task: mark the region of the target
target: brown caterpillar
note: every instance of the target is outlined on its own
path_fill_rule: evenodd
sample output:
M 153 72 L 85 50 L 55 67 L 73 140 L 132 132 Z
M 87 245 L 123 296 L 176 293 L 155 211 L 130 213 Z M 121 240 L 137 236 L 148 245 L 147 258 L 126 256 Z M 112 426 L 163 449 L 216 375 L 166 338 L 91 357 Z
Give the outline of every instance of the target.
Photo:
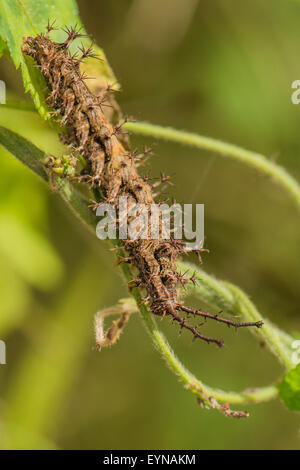
M 114 127 L 103 112 L 103 101 L 89 90 L 80 71 L 80 64 L 87 57 L 94 57 L 92 49 L 81 48 L 82 57 L 78 58 L 70 55 L 69 46 L 74 39 L 82 36 L 76 28 L 66 29 L 67 37 L 63 43 L 52 42 L 48 35 L 54 26 L 48 25 L 46 34 L 24 38 L 22 52 L 33 57 L 45 78 L 50 91 L 47 102 L 54 110 L 54 114 L 62 116 L 62 122 L 66 125 L 67 133 L 61 136 L 63 142 L 83 155 L 87 166 L 78 178 L 90 184 L 98 195 L 95 208 L 103 201 L 108 202 L 116 207 L 119 196 L 127 196 L 129 206 L 144 204 L 150 207 L 154 202 L 152 187 L 147 183 L 147 178 L 139 176 L 137 171 L 138 157 L 126 148 L 120 130 L 120 125 Z M 194 277 L 186 278 L 177 272 L 176 263 L 180 255 L 185 252 L 183 243 L 173 239 L 144 240 L 140 239 L 132 241 L 128 240 L 121 241 L 129 257 L 119 261 L 130 262 L 139 272 L 134 284 L 145 289 L 152 313 L 161 316 L 168 315 L 183 328 L 191 331 L 194 337 L 223 346 L 223 341 L 202 335 L 197 327 L 190 325 L 178 312 L 190 313 L 205 318 L 210 318 L 236 328 L 247 326 L 261 327 L 263 322 L 245 323 L 237 323 L 219 316 L 186 307 L 178 298 L 177 283 L 196 282 Z M 74 154 L 69 159 L 74 161 Z M 109 87 L 108 94 L 113 90 Z

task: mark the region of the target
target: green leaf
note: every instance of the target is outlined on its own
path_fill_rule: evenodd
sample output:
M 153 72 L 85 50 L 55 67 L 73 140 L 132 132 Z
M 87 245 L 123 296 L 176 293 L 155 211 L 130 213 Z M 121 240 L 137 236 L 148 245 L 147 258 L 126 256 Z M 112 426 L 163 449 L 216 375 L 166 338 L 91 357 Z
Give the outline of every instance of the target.
M 48 21 L 52 22 L 56 20 L 57 27 L 72 26 L 77 25 L 82 26 L 78 13 L 78 9 L 75 0 L 1 0 L 0 5 L 0 57 L 3 52 L 6 44 L 16 68 L 21 68 L 25 91 L 30 91 L 35 105 L 42 117 L 46 119 L 50 118 L 48 106 L 46 104 L 45 99 L 47 95 L 47 87 L 44 79 L 40 71 L 36 68 L 33 60 L 22 53 L 21 48 L 24 36 L 34 36 L 44 32 Z M 87 73 L 91 72 L 98 77 L 107 82 L 115 81 L 115 78 L 105 58 L 103 51 L 99 48 L 95 47 L 95 51 L 104 61 L 95 60 L 91 63 L 89 60 L 85 66 Z M 56 41 L 62 41 L 66 35 L 61 29 L 51 32 L 52 39 Z M 90 44 L 90 39 L 83 39 L 83 44 Z M 76 49 L 78 42 L 74 41 L 72 50 Z M 82 28 L 83 33 L 86 31 Z
M 278 388 L 279 388 L 279 395 L 282 400 L 289 409 L 297 411 L 300 411 L 300 363 L 294 369 L 290 370 L 288 374 L 284 378 L 280 384 Z

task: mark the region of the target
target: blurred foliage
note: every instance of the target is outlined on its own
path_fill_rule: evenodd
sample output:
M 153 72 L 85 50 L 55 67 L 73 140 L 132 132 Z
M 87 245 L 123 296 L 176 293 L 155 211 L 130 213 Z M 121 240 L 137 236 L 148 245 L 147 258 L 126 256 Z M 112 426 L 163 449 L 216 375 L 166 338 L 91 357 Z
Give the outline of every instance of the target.
M 286 449 L 299 448 L 299 415 L 286 410 L 278 401 L 248 408 L 251 414 L 247 421 L 234 421 L 201 409 L 188 393 L 182 390 L 156 354 L 137 317 L 133 316 L 117 345 L 100 353 L 93 350 L 93 315 L 97 310 L 113 304 L 126 293 L 105 244 L 95 240 L 81 228 L 56 197 L 33 175 L 0 147 L 1 184 L 0 189 L 0 336 L 7 344 L 7 365 L 0 367 L 1 402 L 0 445 L 4 448 L 116 448 Z M 123 110 L 136 118 L 193 131 L 232 142 L 275 158 L 295 176 L 300 177 L 299 108 L 291 103 L 291 83 L 300 77 L 300 66 L 297 52 L 299 45 L 300 0 L 210 0 L 117 0 L 113 2 L 79 0 L 79 9 L 86 28 L 105 51 L 124 90 L 118 97 Z M 156 155 L 151 162 L 151 173 L 155 175 L 162 171 L 176 174 L 172 193 L 177 201 L 205 203 L 206 243 L 211 252 L 204 259 L 204 269 L 238 285 L 249 293 L 263 313 L 287 331 L 299 330 L 299 216 L 281 189 L 234 162 L 223 161 L 208 153 L 135 137 L 134 146 L 153 144 Z M 160 323 L 175 350 L 197 375 L 214 387 L 236 389 L 264 385 L 275 379 L 281 371 L 272 356 L 246 332 L 240 330 L 237 336 L 216 326 L 206 327 L 225 338 L 226 347 L 222 350 L 190 341 L 188 335 L 179 337 L 177 328 L 164 321 Z M 44 151 L 60 155 L 63 150 L 54 131 L 35 114 L 27 111 L 14 112 L 0 106 L 0 123 L 31 140 Z M 11 99 L 23 99 L 23 86 L 20 78 L 6 58 L 0 60 L 0 79 L 5 80 Z
M 11 155 L 1 147 L 1 157 L 0 161 L 2 180 L 0 190 L 0 258 L 2 268 L 0 272 L 1 279 L 0 288 L 1 301 L 0 312 L 0 327 L 4 334 L 15 327 L 22 319 L 32 295 L 30 287 L 44 291 L 47 291 L 55 286 L 61 277 L 63 267 L 62 262 L 47 235 L 47 190 L 28 170 L 24 169 L 12 159 Z M 1 119 L 5 122 L 9 122 L 9 116 L 5 116 L 5 110 L 1 112 Z

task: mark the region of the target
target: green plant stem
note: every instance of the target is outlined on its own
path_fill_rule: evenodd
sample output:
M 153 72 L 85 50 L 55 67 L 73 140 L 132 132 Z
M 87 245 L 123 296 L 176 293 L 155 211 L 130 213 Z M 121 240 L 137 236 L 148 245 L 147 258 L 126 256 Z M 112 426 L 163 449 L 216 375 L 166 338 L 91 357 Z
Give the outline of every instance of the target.
M 223 142 L 219 140 L 184 131 L 178 130 L 168 127 L 163 127 L 158 125 L 154 125 L 146 122 L 129 122 L 124 125 L 124 128 L 137 134 L 159 138 L 214 152 L 219 155 L 232 158 L 241 162 L 257 170 L 261 173 L 269 177 L 276 183 L 285 189 L 292 198 L 300 211 L 300 187 L 298 183 L 286 170 L 259 153 L 246 150 L 235 145 Z

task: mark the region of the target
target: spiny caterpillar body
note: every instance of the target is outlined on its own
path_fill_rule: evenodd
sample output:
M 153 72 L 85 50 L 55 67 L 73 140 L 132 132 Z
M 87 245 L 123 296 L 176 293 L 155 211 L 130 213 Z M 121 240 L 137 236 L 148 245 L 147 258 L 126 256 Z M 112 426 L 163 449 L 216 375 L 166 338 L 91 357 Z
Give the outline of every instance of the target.
M 63 142 L 73 149 L 74 153 L 70 158 L 71 162 L 78 151 L 85 158 L 86 166 L 77 179 L 91 185 L 98 196 L 95 208 L 104 201 L 116 207 L 119 196 L 126 196 L 129 209 L 137 204 L 143 204 L 150 208 L 155 203 L 151 185 L 146 177 L 139 176 L 137 168 L 141 162 L 134 152 L 130 152 L 120 132 L 120 125 L 113 126 L 103 112 L 103 94 L 101 99 L 90 91 L 80 70 L 80 64 L 87 57 L 95 57 L 91 48 L 81 48 L 81 57 L 71 56 L 68 48 L 74 39 L 82 36 L 76 28 L 66 29 L 67 37 L 63 43 L 54 42 L 48 36 L 53 27 L 48 24 L 46 33 L 37 36 L 24 38 L 22 51 L 33 58 L 42 72 L 50 91 L 47 102 L 54 109 L 53 114 L 62 116 L 62 123 L 66 125 L 67 133 L 61 136 Z M 263 322 L 245 323 L 237 323 L 219 316 L 186 307 L 178 298 L 178 283 L 196 282 L 194 276 L 187 278 L 177 272 L 176 263 L 180 255 L 185 252 L 184 244 L 180 241 L 172 239 L 144 240 L 122 240 L 123 247 L 128 254 L 127 258 L 121 260 L 132 264 L 139 271 L 134 284 L 145 289 L 152 313 L 163 317 L 168 315 L 183 328 L 189 330 L 194 337 L 222 346 L 224 341 L 202 335 L 197 327 L 190 325 L 179 312 L 190 313 L 205 318 L 210 318 L 234 327 L 252 326 L 261 327 Z M 108 95 L 112 90 L 109 86 L 106 91 Z M 167 179 L 163 176 L 162 183 Z

